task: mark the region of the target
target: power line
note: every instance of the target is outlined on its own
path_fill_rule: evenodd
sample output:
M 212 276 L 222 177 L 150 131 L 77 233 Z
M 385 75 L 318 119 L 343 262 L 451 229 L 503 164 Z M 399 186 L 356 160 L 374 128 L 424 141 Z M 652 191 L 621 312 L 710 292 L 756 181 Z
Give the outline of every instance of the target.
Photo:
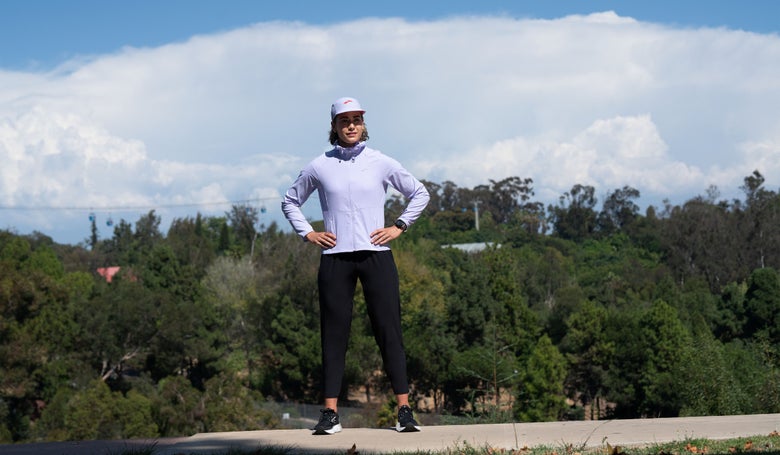
M 128 211 L 150 210 L 168 208 L 178 208 L 212 206 L 237 205 L 255 203 L 272 200 L 278 200 L 280 197 L 268 197 L 264 198 L 260 198 L 194 203 L 164 204 L 137 206 L 102 206 L 100 207 L 92 206 L 8 206 L 0 205 L 0 210 L 19 211 L 80 211 L 103 212 L 113 211 L 117 212 Z

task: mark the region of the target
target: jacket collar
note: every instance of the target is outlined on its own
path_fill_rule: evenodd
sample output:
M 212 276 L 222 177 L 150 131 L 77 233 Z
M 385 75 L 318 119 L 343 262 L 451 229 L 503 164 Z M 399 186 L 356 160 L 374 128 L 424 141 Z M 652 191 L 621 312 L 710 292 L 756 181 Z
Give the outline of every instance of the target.
M 365 149 L 366 145 L 365 141 L 361 141 L 351 147 L 343 147 L 337 144 L 334 147 L 332 151 L 332 156 L 344 160 L 348 160 L 352 159 L 356 157 Z

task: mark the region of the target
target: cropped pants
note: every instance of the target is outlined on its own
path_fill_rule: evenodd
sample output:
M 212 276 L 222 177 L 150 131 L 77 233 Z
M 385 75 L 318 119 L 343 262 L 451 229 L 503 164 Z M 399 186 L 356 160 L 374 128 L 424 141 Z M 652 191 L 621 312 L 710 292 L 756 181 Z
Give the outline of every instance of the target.
M 325 398 L 337 398 L 340 394 L 345 368 L 345 361 L 351 327 L 354 295 L 358 278 L 362 285 L 372 330 L 383 360 L 385 370 L 395 394 L 408 394 L 408 387 L 405 352 L 402 337 L 398 272 L 391 251 L 362 251 L 321 255 L 318 279 L 321 320 L 321 340 Z

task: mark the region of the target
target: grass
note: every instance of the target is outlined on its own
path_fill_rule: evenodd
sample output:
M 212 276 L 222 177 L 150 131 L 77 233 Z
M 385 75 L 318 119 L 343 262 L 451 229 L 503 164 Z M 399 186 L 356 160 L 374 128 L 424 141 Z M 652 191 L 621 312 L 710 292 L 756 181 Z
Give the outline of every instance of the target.
M 506 449 L 487 447 L 474 447 L 467 444 L 458 445 L 442 451 L 414 451 L 392 452 L 393 455 L 780 455 L 780 434 L 776 432 L 769 435 L 721 440 L 690 439 L 674 442 L 654 444 L 637 447 L 629 447 L 611 446 L 606 440 L 597 447 L 576 446 L 572 445 L 528 447 L 517 449 Z M 248 451 L 242 450 L 234 450 L 215 452 L 220 455 L 296 455 L 295 449 L 275 447 Z M 155 455 L 157 452 L 154 447 L 119 452 L 111 455 Z M 364 451 L 347 451 L 346 455 L 373 455 Z M 343 451 L 333 452 L 333 455 L 344 455 Z

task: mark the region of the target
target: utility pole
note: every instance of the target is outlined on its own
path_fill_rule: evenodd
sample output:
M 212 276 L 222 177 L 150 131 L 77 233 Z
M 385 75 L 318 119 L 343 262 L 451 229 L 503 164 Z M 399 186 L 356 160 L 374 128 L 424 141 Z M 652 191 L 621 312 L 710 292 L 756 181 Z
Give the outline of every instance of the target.
M 475 227 L 476 231 L 479 231 L 479 205 L 481 201 L 475 199 L 474 203 L 475 223 Z
M 258 216 L 257 224 L 257 228 L 255 231 L 250 250 L 250 258 L 253 259 L 254 257 L 254 250 L 256 241 L 259 235 L 260 231 L 263 226 L 261 216 L 267 212 L 265 205 L 262 205 L 259 211 L 261 215 Z

